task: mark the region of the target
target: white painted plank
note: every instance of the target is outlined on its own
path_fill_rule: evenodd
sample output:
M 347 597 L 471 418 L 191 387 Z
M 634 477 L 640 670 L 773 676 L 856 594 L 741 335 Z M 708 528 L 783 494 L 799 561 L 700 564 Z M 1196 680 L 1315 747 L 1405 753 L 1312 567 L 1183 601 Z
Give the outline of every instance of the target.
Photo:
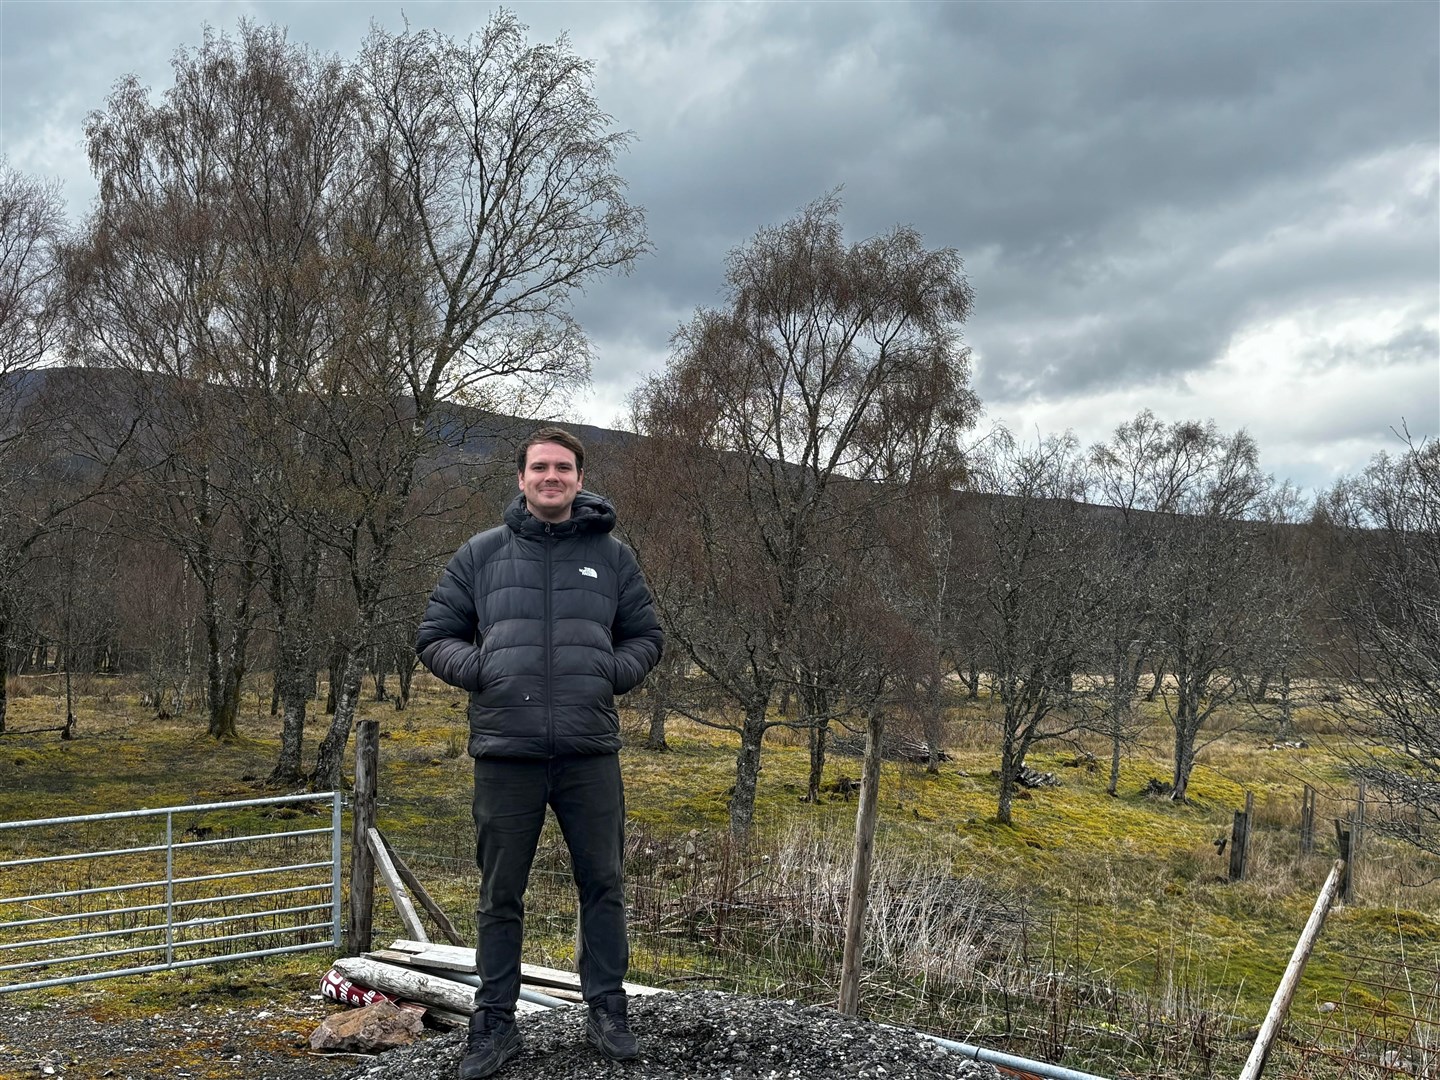
M 428 942 L 428 935 L 419 919 L 412 900 L 393 863 L 378 830 L 372 827 L 367 830 L 367 844 L 373 856 L 376 867 L 393 900 L 402 923 L 415 939 L 422 942 Z

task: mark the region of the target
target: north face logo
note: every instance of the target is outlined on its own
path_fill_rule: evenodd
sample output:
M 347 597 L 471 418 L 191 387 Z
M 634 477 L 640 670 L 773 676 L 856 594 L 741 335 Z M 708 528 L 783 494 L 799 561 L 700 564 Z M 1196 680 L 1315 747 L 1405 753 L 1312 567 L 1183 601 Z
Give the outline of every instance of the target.
M 590 567 L 586 566 L 579 569 L 579 574 L 592 578 L 598 578 L 597 571 Z

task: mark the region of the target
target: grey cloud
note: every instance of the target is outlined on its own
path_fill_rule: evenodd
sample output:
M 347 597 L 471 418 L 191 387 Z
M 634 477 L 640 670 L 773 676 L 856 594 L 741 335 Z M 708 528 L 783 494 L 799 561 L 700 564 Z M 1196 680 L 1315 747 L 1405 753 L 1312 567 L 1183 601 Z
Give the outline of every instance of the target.
M 595 392 L 610 399 L 663 361 L 671 332 L 696 306 L 717 302 L 726 251 L 843 183 L 847 225 L 856 239 L 903 221 L 966 257 L 979 302 L 965 334 L 977 351 L 977 389 L 995 408 L 1121 387 L 1198 381 L 1248 322 L 1357 301 L 1408 311 L 1392 342 L 1375 346 L 1374 360 L 1399 370 L 1434 353 L 1439 250 L 1434 161 L 1440 121 L 1440 8 L 1432 4 L 1037 3 L 1033 4 L 519 4 L 519 16 L 545 41 L 567 28 L 578 52 L 595 58 L 599 101 L 637 140 L 621 166 L 635 201 L 645 206 L 656 251 L 629 276 L 594 284 L 575 306 L 596 345 Z M 198 42 L 201 21 L 228 28 L 240 12 L 289 24 L 294 40 L 353 56 L 372 10 L 329 4 L 86 5 L 83 21 L 13 0 L 4 4 L 4 147 L 32 137 L 31 108 L 62 122 L 56 99 L 69 92 L 94 109 L 117 76 L 140 65 L 160 88 L 172 42 Z M 462 34 L 482 23 L 489 10 L 464 4 L 405 4 L 410 23 Z M 1428 161 L 1428 185 L 1405 187 L 1384 168 L 1389 159 Z M 1324 373 L 1352 358 L 1321 351 L 1306 359 Z M 399 7 L 373 10 L 391 29 L 400 27 Z M 1369 227 L 1331 228 L 1347 215 Z M 1306 436 L 1339 454 L 1318 429 Z
M 1180 263 L 1138 279 L 1114 266 L 1149 259 L 1138 227 L 1155 214 L 1166 214 L 1176 248 L 1211 239 L 1230 199 L 1249 197 L 1258 183 L 1273 191 L 1259 215 L 1286 220 L 1294 195 L 1285 186 L 1369 149 L 1421 137 L 1434 126 L 1433 73 L 1424 40 L 1434 14 L 1352 7 L 1282 13 L 1191 5 L 1177 8 L 940 5 L 905 10 L 898 31 L 866 9 L 802 51 L 788 47 L 786 36 L 815 29 L 781 15 L 770 17 L 757 58 L 720 86 L 725 112 L 684 114 L 658 151 L 640 147 L 658 233 L 684 238 L 683 246 L 659 252 L 675 290 L 715 285 L 723 252 L 760 223 L 781 217 L 840 180 L 861 233 L 912 220 L 936 243 L 995 245 L 1001 253 L 995 278 L 975 281 L 981 302 L 970 336 L 1013 385 L 1057 393 L 1143 372 L 1160 379 L 1203 366 L 1227 340 L 1258 289 L 1212 282 Z M 1268 282 L 1279 304 L 1310 290 L 1350 291 L 1349 277 L 1414 275 L 1422 250 L 1397 267 L 1396 252 L 1379 243 L 1367 252 L 1357 245 L 1331 266 L 1302 253 L 1288 269 L 1272 258 Z M 1071 304 L 1103 315 L 1084 334 L 1038 345 L 980 335 L 1014 311 L 1053 317 Z M 842 60 L 863 77 L 821 101 L 814 90 Z M 1395 99 L 1377 124 L 1378 104 Z M 673 233 L 670 220 L 691 223 Z

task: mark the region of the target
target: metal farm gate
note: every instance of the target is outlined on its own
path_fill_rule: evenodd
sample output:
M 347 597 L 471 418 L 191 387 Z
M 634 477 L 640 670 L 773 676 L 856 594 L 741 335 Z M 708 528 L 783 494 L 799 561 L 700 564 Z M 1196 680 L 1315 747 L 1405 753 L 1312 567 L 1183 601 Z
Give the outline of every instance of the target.
M 334 792 L 0 823 L 0 994 L 98 979 L 325 948 L 339 950 L 341 939 L 341 795 Z

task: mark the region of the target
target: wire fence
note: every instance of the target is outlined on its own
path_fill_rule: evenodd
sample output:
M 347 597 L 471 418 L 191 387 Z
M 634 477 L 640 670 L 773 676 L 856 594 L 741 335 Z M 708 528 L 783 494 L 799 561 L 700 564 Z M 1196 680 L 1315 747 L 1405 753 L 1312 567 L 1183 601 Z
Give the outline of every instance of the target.
M 1104 976 L 1059 959 L 1056 928 L 1030 910 L 1023 897 L 996 890 L 975 878 L 956 877 L 942 860 L 886 859 L 882 846 L 872 877 L 862 993 L 862 1012 L 871 1020 L 906 1025 L 951 1039 L 1117 1077 L 1206 1075 L 1216 1062 L 1242 1062 L 1246 1048 L 1227 1040 L 1239 1023 L 1181 986 L 1159 994 L 1123 994 Z M 718 989 L 815 1004 L 834 1004 L 838 993 L 848 879 L 849 837 L 795 832 L 763 851 L 742 852 L 717 838 L 696 833 L 659 837 L 634 828 L 628 840 L 627 877 L 633 981 L 675 989 Z M 543 834 L 526 900 L 526 959 L 561 968 L 573 963 L 575 896 L 564 845 L 552 823 Z M 470 857 L 455 854 L 448 829 L 397 841 L 398 850 L 451 915 L 473 908 L 477 877 Z M 377 940 L 391 930 L 402 935 L 386 900 L 376 910 Z
M 333 947 L 339 931 L 336 868 L 338 802 L 327 796 L 57 819 L 0 826 L 0 992 L 317 947 Z M 1118 1078 L 1234 1076 L 1253 1042 L 1253 1020 L 1236 1017 L 1225 999 L 1190 975 L 1182 959 L 1157 957 L 1149 985 L 1120 987 L 1108 971 L 1072 959 L 1104 952 L 1015 894 L 954 873 L 946 860 L 887 856 L 883 842 L 873 875 L 864 962 L 863 1008 L 869 1019 L 906 1025 L 959 1041 Z M 845 832 L 796 828 L 762 848 L 741 849 L 700 831 L 663 836 L 633 827 L 627 841 L 627 885 L 631 924 L 632 980 L 675 989 L 713 988 L 816 1004 L 832 1004 L 838 992 L 850 839 Z M 1331 951 L 1325 953 L 1326 978 L 1304 981 L 1266 1073 L 1303 1080 L 1440 1077 L 1440 961 Z M 459 926 L 471 928 L 477 883 L 468 825 L 455 805 L 427 804 L 419 815 L 433 827 L 396 838 L 399 851 Z M 543 834 L 527 898 L 527 958 L 556 967 L 574 963 L 575 894 L 563 841 L 552 822 Z M 377 939 L 405 936 L 384 893 L 375 911 Z M 328 822 L 310 820 L 317 805 L 330 811 Z
M 1276 1056 L 1279 1075 L 1305 1080 L 1343 1076 L 1364 1080 L 1384 1080 L 1401 1077 L 1440 1078 L 1440 961 L 1419 962 L 1400 955 L 1386 957 L 1332 951 L 1327 960 L 1346 975 L 1340 993 L 1323 997 L 1313 992 L 1293 1009 L 1285 1029 L 1286 1038 Z
M 908 855 L 887 861 L 883 841 L 874 871 L 866 936 L 862 1009 L 868 1018 L 1120 1079 L 1237 1076 L 1253 1043 L 1258 1017 L 1237 1016 L 1228 990 L 1208 985 L 1182 954 L 1156 955 L 1147 977 L 1122 987 L 1104 967 L 1105 944 L 1035 908 L 1023 897 L 953 873 L 949 864 Z M 626 849 L 633 981 L 676 989 L 711 988 L 830 1005 L 838 994 L 850 837 L 843 833 L 792 831 L 762 849 L 740 851 L 712 834 L 658 835 L 632 826 Z M 1305 981 L 1265 1075 L 1311 1080 L 1436 1077 L 1440 974 L 1435 965 L 1394 957 L 1343 954 L 1325 951 L 1325 974 Z M 563 842 L 552 822 L 543 835 L 527 897 L 527 960 L 564 968 L 573 962 L 575 895 Z M 402 854 L 461 927 L 470 929 L 477 882 L 466 829 L 458 826 L 397 839 Z M 400 927 L 383 898 L 376 911 L 377 936 Z M 1332 1002 L 1320 996 L 1339 966 L 1348 989 Z

